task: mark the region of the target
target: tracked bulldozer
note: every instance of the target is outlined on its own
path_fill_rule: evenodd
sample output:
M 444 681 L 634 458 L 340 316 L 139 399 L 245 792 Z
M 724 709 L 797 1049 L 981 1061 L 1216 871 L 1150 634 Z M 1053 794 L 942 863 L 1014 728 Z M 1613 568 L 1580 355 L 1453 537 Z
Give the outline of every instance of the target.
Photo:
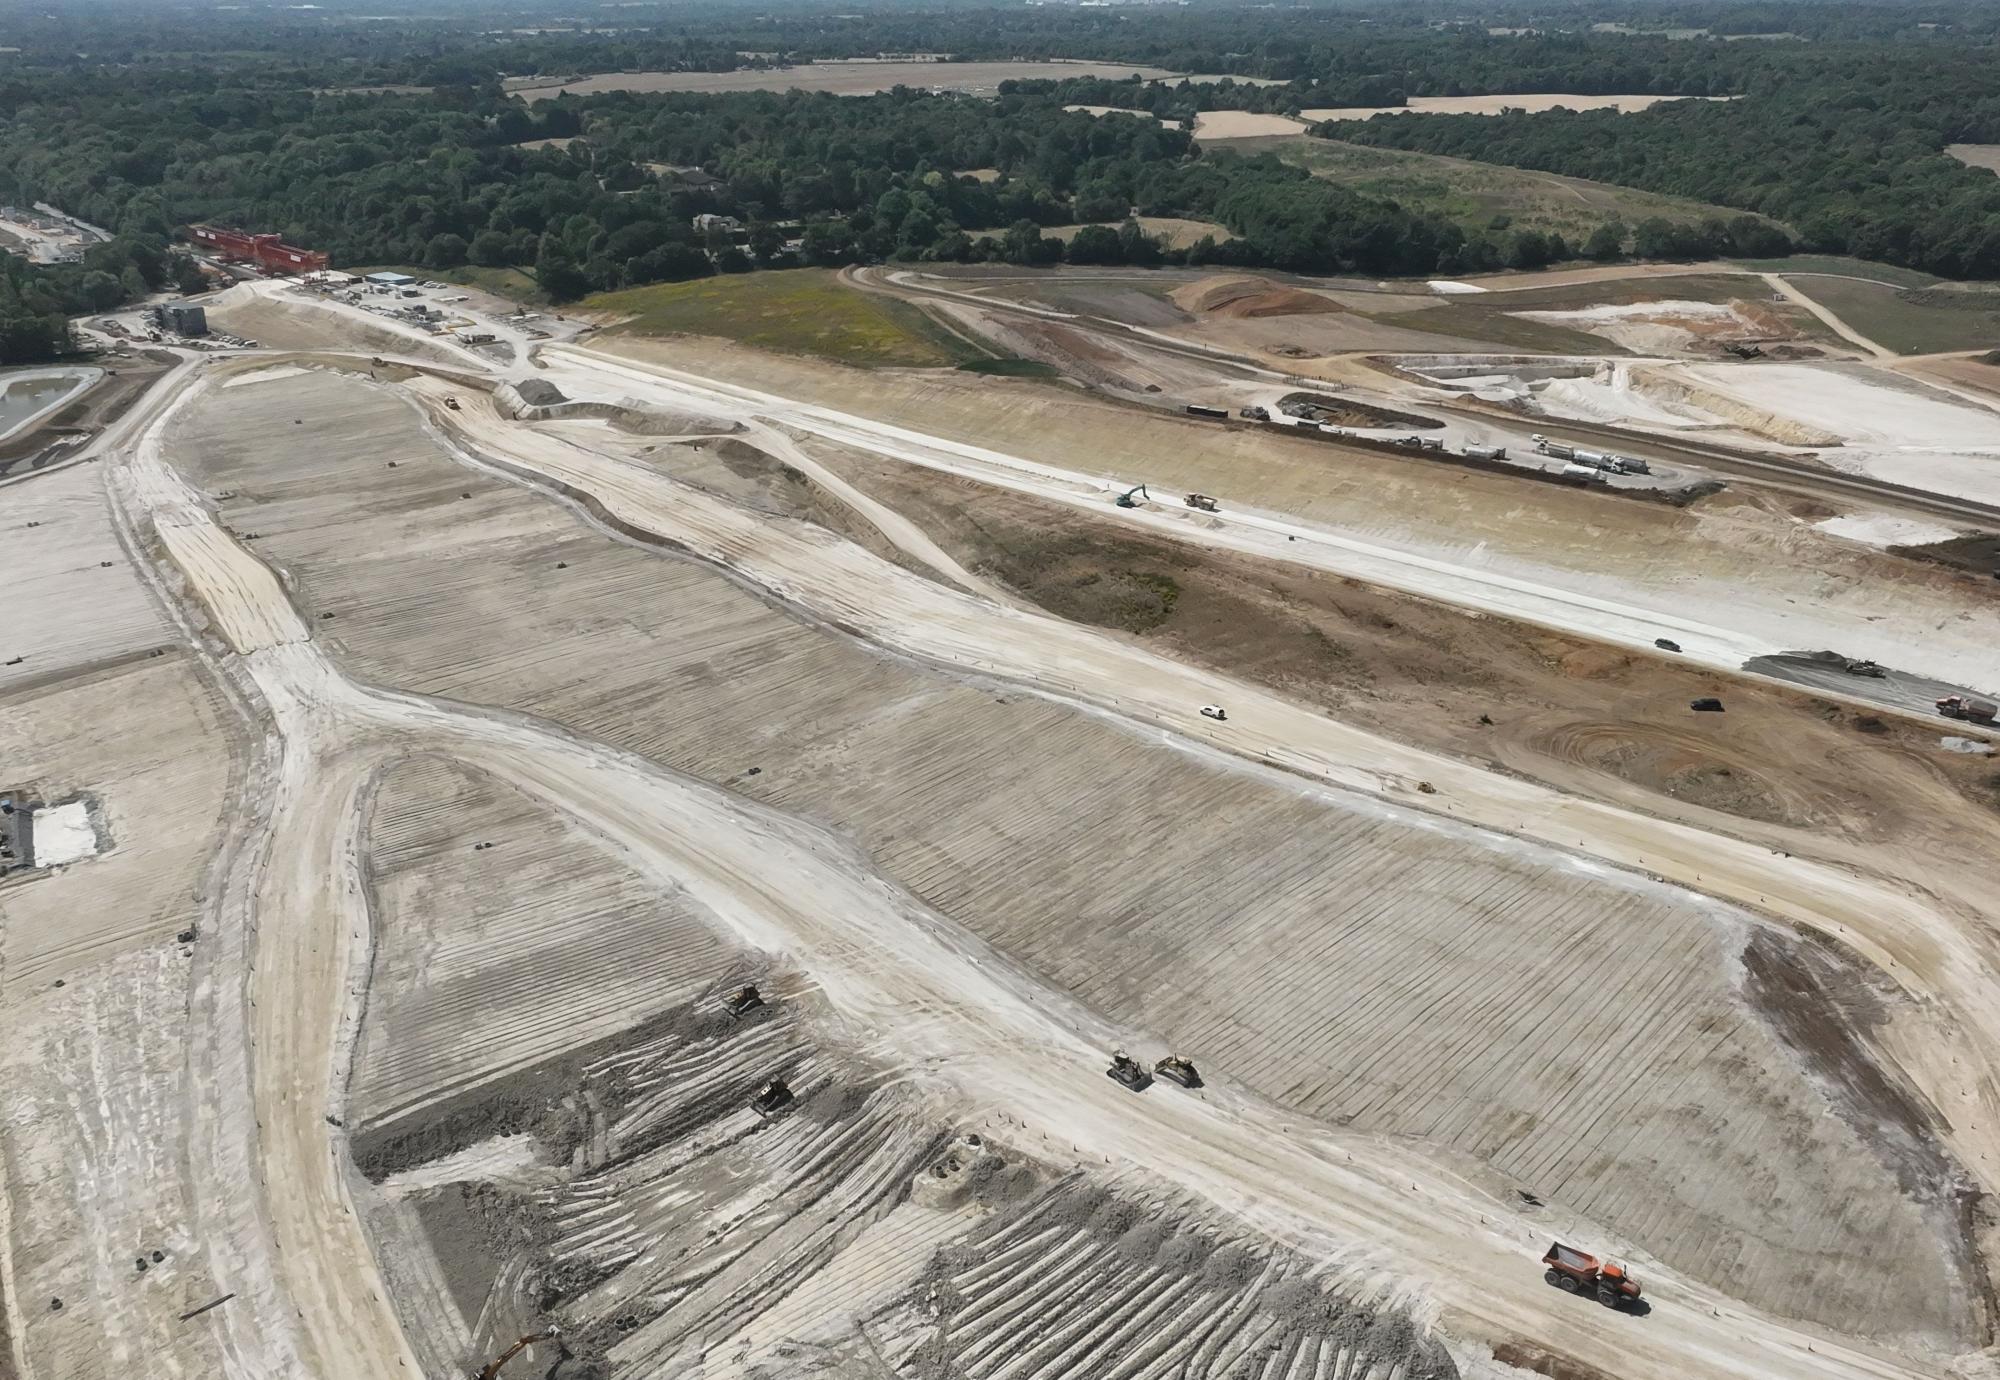
M 755 984 L 745 984 L 732 993 L 725 1001 L 724 1006 L 725 1013 L 733 1020 L 738 1020 L 752 1011 L 764 1006 L 765 1002 Z
M 1153 1080 L 1143 1065 L 1122 1050 L 1113 1052 L 1112 1061 L 1106 1071 L 1108 1076 L 1130 1090 L 1137 1092 L 1146 1089 Z
M 1160 1077 L 1191 1089 L 1203 1086 L 1203 1082 L 1197 1069 L 1191 1061 L 1177 1054 L 1171 1054 L 1156 1063 L 1154 1072 Z
M 794 1101 L 794 1094 L 783 1078 L 775 1078 L 762 1085 L 749 1104 L 759 1116 L 769 1117 Z

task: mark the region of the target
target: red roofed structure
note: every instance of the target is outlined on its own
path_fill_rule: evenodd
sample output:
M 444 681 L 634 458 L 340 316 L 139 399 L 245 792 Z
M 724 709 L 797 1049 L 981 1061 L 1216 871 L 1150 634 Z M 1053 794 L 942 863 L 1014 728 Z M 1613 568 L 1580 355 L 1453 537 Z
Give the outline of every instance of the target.
M 189 228 L 189 236 L 196 243 L 212 249 L 225 259 L 251 262 L 278 272 L 303 273 L 325 270 L 329 265 L 329 256 L 322 252 L 285 245 L 277 234 L 249 234 L 236 230 L 205 225 L 194 225 Z

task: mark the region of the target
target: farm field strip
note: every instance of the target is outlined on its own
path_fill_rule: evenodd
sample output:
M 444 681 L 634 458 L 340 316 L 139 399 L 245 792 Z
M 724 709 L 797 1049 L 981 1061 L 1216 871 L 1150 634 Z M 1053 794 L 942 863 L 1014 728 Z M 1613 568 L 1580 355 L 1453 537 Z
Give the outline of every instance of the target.
M 832 60 L 774 69 L 744 69 L 726 72 L 649 72 L 600 74 L 568 83 L 520 84 L 512 88 L 530 101 L 614 91 L 654 92 L 669 91 L 710 92 L 799 90 L 849 95 L 872 95 L 901 86 L 945 89 L 992 96 L 1001 81 L 1061 79 L 1092 76 L 1108 79 L 1180 80 L 1179 75 L 1166 69 L 1077 59 L 1073 60 L 976 62 Z

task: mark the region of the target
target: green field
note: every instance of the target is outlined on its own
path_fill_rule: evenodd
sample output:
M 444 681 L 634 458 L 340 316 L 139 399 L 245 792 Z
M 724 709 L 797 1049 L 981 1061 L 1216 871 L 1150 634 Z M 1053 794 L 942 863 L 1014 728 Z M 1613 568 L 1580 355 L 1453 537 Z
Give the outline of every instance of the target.
M 1787 275 L 1791 282 L 1862 335 L 1901 355 L 1990 349 L 2000 345 L 2000 292 L 1945 285 L 1929 288 L 1899 288 L 1831 276 Z
M 1757 271 L 1790 274 L 1823 274 L 1856 277 L 1903 287 L 1924 287 L 1944 281 L 1934 276 L 1917 270 L 1851 258 L 1827 255 L 1795 255 L 1782 258 L 1729 260 L 1734 264 Z
M 1631 226 L 1654 216 L 1677 224 L 1717 217 L 1729 220 L 1742 212 L 1701 202 L 1558 175 L 1436 155 L 1381 148 L 1303 136 L 1233 141 L 1230 148 L 1247 153 L 1268 151 L 1319 176 L 1373 196 L 1394 200 L 1407 208 L 1443 213 L 1467 230 L 1486 229 L 1501 217 L 1513 228 L 1559 233 L 1575 243 L 1605 222 L 1616 218 Z
M 980 353 L 942 329 L 915 307 L 848 287 L 830 270 L 798 268 L 636 288 L 593 295 L 580 303 L 581 310 L 607 318 L 622 318 L 609 329 L 634 334 L 686 334 L 714 336 L 769 350 L 814 355 L 864 367 L 950 367 L 978 358 Z

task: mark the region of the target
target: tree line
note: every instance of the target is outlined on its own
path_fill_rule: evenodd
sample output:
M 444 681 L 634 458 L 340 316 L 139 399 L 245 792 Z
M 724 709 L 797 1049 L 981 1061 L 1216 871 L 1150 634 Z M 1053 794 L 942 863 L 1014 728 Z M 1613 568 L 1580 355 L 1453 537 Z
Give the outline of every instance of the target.
M 1400 115 L 1321 126 L 1317 131 L 1343 140 L 1448 155 L 1598 180 L 1753 211 L 1794 226 L 1809 247 L 1961 278 L 2000 278 L 2000 178 L 1943 154 L 1946 144 L 2000 142 L 2000 90 L 1993 85 L 1994 50 L 1895 49 L 1855 44 L 1850 52 L 1822 55 L 1814 68 L 1736 102 L 1673 103 L 1626 115 L 1603 111 L 1475 116 Z
M 475 5 L 438 24 L 364 23 L 339 10 L 258 14 L 127 7 L 137 38 L 107 23 L 88 60 L 61 45 L 89 27 L 85 5 L 23 20 L 24 53 L 0 68 L 0 201 L 48 200 L 120 237 L 80 271 L 9 268 L 0 308 L 23 340 L 52 316 L 175 280 L 165 248 L 187 222 L 212 221 L 283 234 L 348 264 L 521 267 L 552 297 L 770 265 L 878 260 L 1227 264 L 1314 273 L 1451 274 L 1569 259 L 1781 254 L 1795 246 L 1773 220 L 1796 226 L 1807 245 L 1957 274 L 2000 275 L 2000 181 L 1940 156 L 1945 142 L 2000 142 L 2000 94 L 1990 86 L 1992 15 L 1967 3 L 1906 8 L 1844 3 L 1500 4 L 1475 26 L 1445 7 L 1355 5 L 1308 11 L 1171 10 L 1134 25 L 1116 10 L 886 9 L 859 19 L 714 6 L 666 24 L 608 33 L 484 33 L 502 10 Z M 1337 127 L 1341 138 L 1578 175 L 1706 200 L 1746 213 L 1692 225 L 1604 223 L 1577 241 L 1504 226 L 1480 228 L 1318 179 L 1274 159 L 1204 152 L 1151 115 L 1186 121 L 1200 108 L 1295 109 L 1442 94 L 1549 89 L 1746 93 L 1731 103 L 1674 103 L 1646 112 L 1450 117 L 1405 116 Z M 605 63 L 720 64 L 887 49 L 975 56 L 1083 55 L 1263 78 L 1198 85 L 1076 80 L 1004 83 L 996 100 L 904 89 L 866 98 L 800 92 L 608 94 L 526 103 L 504 89 L 502 70 L 591 70 Z M 1632 26 L 1782 24 L 1811 42 L 1735 42 L 1589 31 L 1593 19 L 1620 16 Z M 1181 251 L 1144 235 L 1135 215 L 1215 221 L 1225 232 Z M 352 91 L 359 78 L 400 78 L 421 90 Z M 1071 103 L 1134 109 L 1105 119 L 1063 109 Z M 742 228 L 696 228 L 703 217 L 732 217 Z M 1534 32 L 1497 34 L 1511 16 Z M 1064 242 L 1044 231 L 1084 224 Z
M 200 289 L 201 275 L 191 256 L 169 251 L 154 237 L 121 237 L 86 248 L 79 263 L 37 266 L 12 255 L 0 254 L 0 365 L 39 362 L 69 354 L 74 348 L 69 317 L 112 309 L 127 301 L 167 288 Z

